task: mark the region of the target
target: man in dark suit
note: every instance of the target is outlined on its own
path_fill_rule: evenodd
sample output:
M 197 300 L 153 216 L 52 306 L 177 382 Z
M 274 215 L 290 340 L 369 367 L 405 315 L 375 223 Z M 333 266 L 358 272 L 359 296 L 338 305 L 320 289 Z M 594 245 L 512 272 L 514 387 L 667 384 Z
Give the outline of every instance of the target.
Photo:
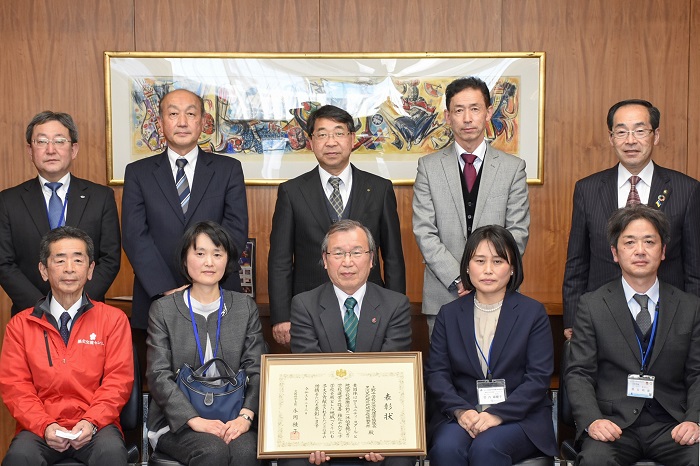
M 12 316 L 26 308 L 34 306 L 39 299 L 48 294 L 50 287 L 42 278 L 39 272 L 39 246 L 41 238 L 50 230 L 64 225 L 75 226 L 86 232 L 92 238 L 95 249 L 95 267 L 92 279 L 84 287 L 90 299 L 103 302 L 105 294 L 119 272 L 121 247 L 118 214 L 112 189 L 74 176 L 69 172 L 79 150 L 77 126 L 69 114 L 45 111 L 34 116 L 26 130 L 28 156 L 38 171 L 38 177 L 0 192 L 0 284 L 12 301 Z
M 341 220 L 332 225 L 321 243 L 323 263 L 330 281 L 312 290 L 298 294 L 292 299 L 291 322 L 291 348 L 293 353 L 369 352 L 409 351 L 411 343 L 410 310 L 408 298 L 404 295 L 381 287 L 368 281 L 377 247 L 370 231 L 359 222 L 352 220 Z M 408 466 L 415 464 L 415 459 L 408 457 L 384 457 L 379 453 L 372 452 L 364 456 L 366 462 L 380 462 L 385 466 Z M 331 460 L 324 452 L 311 452 L 309 459 L 280 459 L 277 463 L 281 466 L 302 466 L 311 463 L 319 464 Z
M 700 413 L 700 312 L 700 299 L 659 280 L 657 274 L 669 241 L 670 225 L 663 213 L 642 204 L 617 210 L 609 220 L 608 237 L 614 261 L 619 264 L 622 276 L 581 297 L 571 344 L 570 360 L 565 379 L 577 428 L 577 439 L 582 448 L 576 463 L 583 465 L 629 465 L 644 458 L 670 465 L 698 465 L 698 417 Z
M 577 182 L 574 191 L 572 220 L 563 287 L 564 334 L 570 339 L 580 296 L 587 291 L 592 291 L 620 275 L 620 269 L 613 261 L 606 239 L 606 221 L 615 210 L 628 204 L 642 203 L 665 213 L 671 225 L 671 237 L 666 249 L 666 258 L 657 272 L 662 280 L 689 293 L 700 295 L 700 198 L 700 182 L 676 171 L 663 168 L 652 161 L 652 151 L 659 141 L 660 111 L 649 102 L 644 100 L 624 100 L 613 105 L 608 112 L 607 125 L 610 132 L 610 142 L 620 162 L 617 166 L 589 176 Z
M 354 219 L 366 226 L 377 240 L 382 256 L 384 269 L 383 280 L 378 259 L 376 257 L 369 275 L 369 281 L 400 293 L 405 293 L 405 271 L 396 198 L 390 181 L 358 169 L 349 163 L 354 137 L 354 124 L 351 115 L 336 106 L 326 105 L 312 113 L 308 121 L 308 131 L 312 149 L 319 163 L 318 167 L 307 173 L 281 184 L 273 218 L 268 265 L 268 284 L 273 335 L 277 343 L 289 345 L 290 305 L 293 295 L 310 290 L 329 280 L 318 259 L 318 247 L 331 224 L 341 219 Z
M 168 145 L 166 152 L 131 163 L 126 167 L 122 206 L 122 224 L 124 235 L 124 249 L 135 272 L 132 314 L 132 327 L 141 330 L 144 338 L 148 322 L 148 313 L 152 300 L 182 288 L 187 283 L 179 271 L 176 255 L 183 233 L 191 225 L 200 221 L 209 220 L 219 223 L 231 233 L 238 255 L 243 251 L 247 239 L 248 221 L 245 187 L 241 164 L 238 160 L 205 152 L 198 147 L 197 142 L 203 129 L 204 105 L 201 97 L 187 90 L 179 89 L 168 93 L 161 100 L 159 121 Z M 234 273 L 222 284 L 225 289 L 240 291 L 239 274 Z

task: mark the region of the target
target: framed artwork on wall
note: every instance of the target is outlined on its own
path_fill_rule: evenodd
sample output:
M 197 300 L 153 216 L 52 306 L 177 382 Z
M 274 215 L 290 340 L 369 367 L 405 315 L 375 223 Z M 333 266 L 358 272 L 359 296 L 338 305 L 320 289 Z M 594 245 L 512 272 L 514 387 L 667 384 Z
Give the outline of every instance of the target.
M 418 157 L 441 149 L 454 140 L 444 117 L 444 90 L 451 81 L 460 77 L 477 76 L 486 82 L 491 92 L 494 114 L 486 130 L 486 137 L 494 147 L 523 158 L 527 165 L 528 184 L 543 184 L 545 52 L 516 53 L 256 54 L 104 52 L 108 171 L 109 184 L 122 184 L 126 165 L 130 162 L 165 150 L 165 141 L 158 120 L 158 108 L 161 97 L 170 90 L 185 88 L 203 97 L 205 105 L 204 128 L 198 143 L 203 149 L 238 158 L 242 164 L 247 185 L 274 185 L 308 171 L 317 164 L 309 145 L 306 124 L 309 114 L 322 105 L 333 104 L 346 110 L 355 118 L 355 139 L 351 161 L 358 167 L 405 185 L 413 184 Z

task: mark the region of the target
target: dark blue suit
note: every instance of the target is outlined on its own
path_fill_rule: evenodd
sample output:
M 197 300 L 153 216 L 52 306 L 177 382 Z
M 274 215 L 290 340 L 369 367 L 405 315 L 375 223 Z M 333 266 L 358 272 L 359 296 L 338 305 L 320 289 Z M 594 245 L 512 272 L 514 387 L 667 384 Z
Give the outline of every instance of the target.
M 461 445 L 462 454 L 449 462 L 453 464 L 469 464 L 464 456 L 488 433 L 494 444 L 498 444 L 499 434 L 519 427 L 536 448 L 543 453 L 553 456 L 557 453 L 551 414 L 551 402 L 547 396 L 553 367 L 553 345 L 548 316 L 542 304 L 519 293 L 506 293 L 492 345 L 490 364 L 493 377 L 506 380 L 507 400 L 487 408 L 488 412 L 501 418 L 503 423 L 480 434 L 473 440 L 457 423 L 453 416 L 456 409 L 471 410 L 478 403 L 476 381 L 484 377 L 475 343 L 474 322 L 474 294 L 472 293 L 443 306 L 438 314 L 432 336 L 430 355 L 426 373 L 429 413 L 429 442 L 431 461 L 438 455 L 434 447 L 442 449 L 447 445 Z
M 132 314 L 132 328 L 147 329 L 148 313 L 152 300 L 164 292 L 184 285 L 186 281 L 179 271 L 178 247 L 185 230 L 197 222 L 210 220 L 221 224 L 230 234 L 239 254 L 243 251 L 247 239 L 248 229 L 247 205 L 243 173 L 240 162 L 234 158 L 212 154 L 199 149 L 187 214 L 183 216 L 172 170 L 166 152 L 131 163 L 126 168 L 122 204 L 123 247 L 135 272 Z M 233 273 L 222 285 L 225 289 L 240 290 L 240 280 L 237 273 Z

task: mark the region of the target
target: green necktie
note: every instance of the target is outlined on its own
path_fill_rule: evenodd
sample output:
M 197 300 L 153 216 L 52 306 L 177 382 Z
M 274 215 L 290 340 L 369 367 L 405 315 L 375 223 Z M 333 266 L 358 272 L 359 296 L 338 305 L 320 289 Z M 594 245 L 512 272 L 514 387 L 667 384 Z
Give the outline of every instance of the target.
M 354 308 L 358 302 L 352 297 L 348 297 L 344 304 L 346 310 L 344 318 L 344 330 L 347 342 L 347 346 L 350 351 L 355 352 L 358 321 L 358 319 L 354 311 Z

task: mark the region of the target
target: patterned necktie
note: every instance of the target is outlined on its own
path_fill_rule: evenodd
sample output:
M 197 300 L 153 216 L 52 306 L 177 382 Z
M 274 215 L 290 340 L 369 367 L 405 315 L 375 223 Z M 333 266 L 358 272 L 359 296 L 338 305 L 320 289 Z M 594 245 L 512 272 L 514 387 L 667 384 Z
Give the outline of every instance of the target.
M 352 297 L 348 297 L 345 301 L 344 305 L 346 309 L 344 320 L 344 330 L 348 349 L 352 352 L 354 352 L 356 348 L 356 342 L 358 319 L 354 311 L 354 308 L 358 302 Z
M 646 334 L 651 326 L 651 319 L 650 314 L 648 308 L 648 295 L 636 294 L 635 293 L 634 298 L 639 304 L 642 310 L 637 314 L 636 320 L 637 324 L 642 332 L 642 334 Z
M 463 174 L 466 184 L 468 190 L 470 193 L 472 189 L 477 176 L 476 170 L 474 166 L 474 161 L 476 160 L 476 156 L 473 154 L 463 153 L 461 156 L 465 163 Z
M 48 209 L 48 213 L 50 229 L 54 229 L 60 227 L 61 217 L 63 213 L 63 204 L 56 191 L 62 186 L 62 183 L 56 182 L 48 182 L 44 185 L 53 191 L 49 200 Z
M 63 312 L 60 318 L 60 326 L 59 331 L 62 338 L 67 347 L 68 343 L 70 333 L 68 329 L 68 323 L 71 318 L 69 312 Z
M 641 202 L 639 194 L 636 188 L 637 183 L 640 181 L 640 177 L 633 175 L 629 179 L 631 185 L 629 194 L 626 203 L 626 207 L 634 205 L 638 205 L 642 203 Z
M 343 204 L 339 189 L 340 178 L 336 177 L 329 178 L 329 182 L 333 188 L 332 192 L 329 199 L 331 205 L 337 214 L 339 219 L 343 218 L 342 217 L 343 209 Z
M 188 181 L 184 169 L 185 165 L 189 162 L 184 158 L 179 158 L 175 161 L 178 168 L 176 176 L 176 185 L 183 214 L 186 214 L 188 208 L 188 204 L 190 197 L 190 190 Z

